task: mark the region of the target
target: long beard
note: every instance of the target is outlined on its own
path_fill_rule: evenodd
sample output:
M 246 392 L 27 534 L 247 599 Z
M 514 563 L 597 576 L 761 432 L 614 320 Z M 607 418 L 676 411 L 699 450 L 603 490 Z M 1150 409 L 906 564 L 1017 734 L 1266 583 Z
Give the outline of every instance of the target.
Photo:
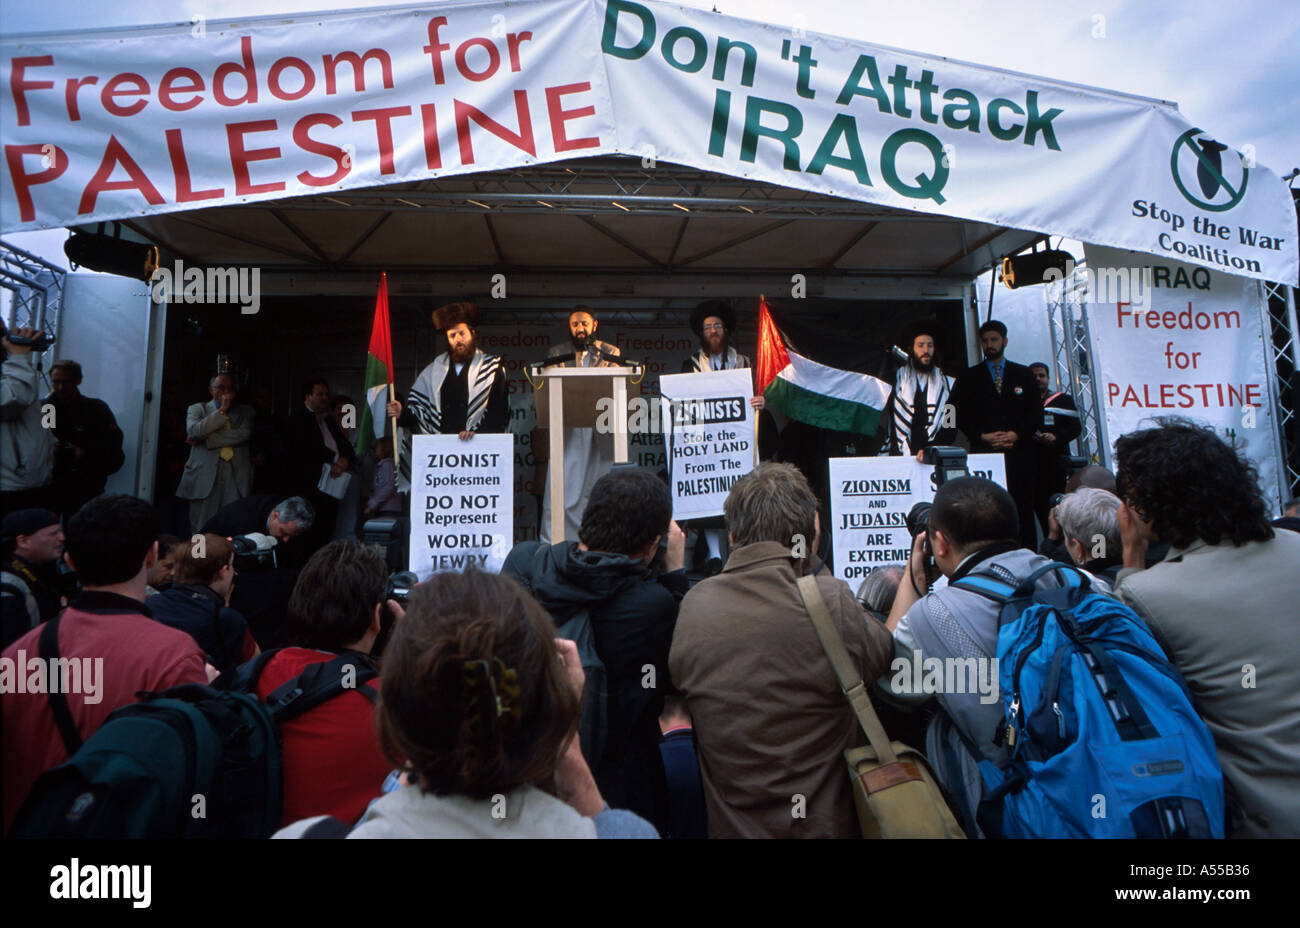
M 467 363 L 472 357 L 476 349 L 475 343 L 471 342 L 459 348 L 453 347 L 449 349 L 451 358 L 455 363 L 462 364 Z
M 929 362 L 923 362 L 915 356 L 910 357 L 910 363 L 912 367 L 917 373 L 924 374 L 928 374 L 934 370 L 935 366 L 933 359 Z

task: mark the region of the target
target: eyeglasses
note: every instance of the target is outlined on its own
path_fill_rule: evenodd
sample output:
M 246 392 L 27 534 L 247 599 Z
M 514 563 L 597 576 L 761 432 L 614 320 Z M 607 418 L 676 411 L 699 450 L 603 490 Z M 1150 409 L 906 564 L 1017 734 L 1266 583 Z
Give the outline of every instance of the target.
M 710 324 L 704 324 L 702 328 L 705 331 L 721 331 L 725 330 L 725 325 L 721 323 L 714 323 Z

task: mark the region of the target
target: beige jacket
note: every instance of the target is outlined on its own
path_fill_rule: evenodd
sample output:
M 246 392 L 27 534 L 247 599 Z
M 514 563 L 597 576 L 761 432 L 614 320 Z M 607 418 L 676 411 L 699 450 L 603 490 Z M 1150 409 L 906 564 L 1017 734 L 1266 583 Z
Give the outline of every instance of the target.
M 1300 534 L 1281 529 L 1272 540 L 1234 547 L 1229 541 L 1214 546 L 1198 541 L 1185 550 L 1172 549 L 1163 561 L 1145 570 L 1126 569 L 1120 573 L 1115 593 L 1145 621 L 1190 688 L 1196 708 L 1213 734 L 1224 775 L 1230 834 L 1240 837 L 1281 836 L 1300 837 Z
M 695 729 L 711 837 L 856 837 L 860 835 L 843 751 L 866 742 L 854 713 L 840 688 L 798 591 L 796 568 L 808 562 L 792 559 L 789 549 L 772 541 L 734 549 L 722 573 L 701 582 L 682 600 L 669 658 L 670 676 L 684 694 Z M 893 652 L 892 638 L 881 622 L 863 612 L 848 585 L 822 571 L 817 584 L 848 651 L 866 682 L 886 672 Z

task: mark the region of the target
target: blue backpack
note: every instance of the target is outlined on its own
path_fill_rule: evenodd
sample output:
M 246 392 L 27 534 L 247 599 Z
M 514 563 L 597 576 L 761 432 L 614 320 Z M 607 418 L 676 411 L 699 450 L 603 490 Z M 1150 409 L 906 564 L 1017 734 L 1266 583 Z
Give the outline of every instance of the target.
M 1222 776 L 1212 736 L 1196 712 L 1185 683 L 1138 616 L 1119 600 L 1092 591 L 1088 577 L 1069 565 L 1051 564 L 1038 570 L 1017 587 L 987 573 L 974 573 L 951 584 L 994 600 L 1001 605 L 997 653 L 1004 720 L 995 740 L 1011 749 L 1010 763 L 1003 769 L 984 759 L 979 762 L 986 790 L 979 811 L 980 827 L 992 837 L 1224 838 L 1224 797 Z M 1064 585 L 1056 589 L 1037 589 L 1039 577 L 1056 570 Z

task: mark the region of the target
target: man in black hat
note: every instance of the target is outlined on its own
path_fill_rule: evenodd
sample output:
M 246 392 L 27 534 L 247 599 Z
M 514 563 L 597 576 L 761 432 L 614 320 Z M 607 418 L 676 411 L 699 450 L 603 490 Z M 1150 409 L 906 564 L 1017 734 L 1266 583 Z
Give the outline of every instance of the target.
M 31 629 L 54 616 L 62 606 L 57 562 L 63 553 L 64 537 L 57 514 L 45 509 L 33 508 L 15 511 L 5 516 L 0 531 L 3 547 L 3 564 L 0 568 L 0 613 L 2 617 L 2 639 L 0 647 L 6 647 Z
M 510 414 L 504 364 L 501 357 L 484 353 L 477 348 L 476 338 L 479 316 L 477 305 L 467 302 L 455 302 L 439 307 L 433 314 L 434 325 L 445 339 L 446 351 L 438 355 L 419 375 L 404 406 L 396 400 L 387 403 L 387 415 L 399 418 L 399 424 L 419 434 L 456 434 L 464 441 L 470 441 L 476 432 L 503 433 L 508 431 Z
M 510 415 L 508 393 L 503 358 L 479 350 L 475 341 L 480 312 L 475 304 L 462 301 L 442 305 L 432 313 L 432 320 L 446 347 L 418 376 L 404 404 L 395 400 L 388 402 L 386 410 L 388 417 L 397 417 L 399 425 L 413 434 L 456 434 L 463 441 L 471 441 L 476 433 L 505 433 L 509 431 Z M 400 446 L 398 488 L 405 492 L 410 485 L 411 476 L 410 439 Z
M 939 366 L 935 334 L 937 327 L 931 321 L 911 324 L 905 332 L 908 360 L 897 372 L 894 385 L 881 418 L 880 431 L 884 439 L 883 453 L 897 456 L 915 455 L 919 461 L 925 448 L 934 445 L 952 445 L 957 435 L 955 412 L 950 404 L 951 379 L 945 376 Z
M 749 357 L 738 353 L 730 343 L 730 336 L 735 327 L 735 312 L 725 301 L 711 300 L 700 303 L 691 313 L 690 326 L 700 340 L 701 350 L 682 363 L 682 373 L 690 373 L 751 368 Z M 754 408 L 763 408 L 763 397 L 755 397 Z
M 740 353 L 730 344 L 730 337 L 735 328 L 735 312 L 729 304 L 721 300 L 708 300 L 697 305 L 690 315 L 690 326 L 700 340 L 701 349 L 682 363 L 681 373 L 697 373 L 752 368 L 750 358 Z M 699 532 L 695 552 L 695 561 L 704 563 L 709 573 L 717 573 L 725 560 L 726 532 L 724 519 L 720 517 L 693 520 L 683 525 Z M 761 394 L 750 398 L 750 404 L 761 414 L 756 426 L 756 438 L 762 450 L 767 450 L 765 440 L 769 430 L 775 432 L 774 422 L 764 423 L 763 412 L 766 400 Z

